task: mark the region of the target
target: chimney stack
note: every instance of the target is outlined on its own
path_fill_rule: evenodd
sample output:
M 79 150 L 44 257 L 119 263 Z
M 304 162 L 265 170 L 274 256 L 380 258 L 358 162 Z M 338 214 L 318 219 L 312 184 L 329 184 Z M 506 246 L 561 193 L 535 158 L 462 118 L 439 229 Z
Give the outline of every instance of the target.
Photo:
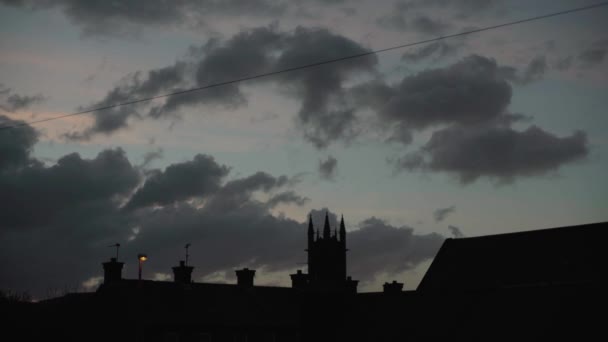
M 181 260 L 180 259 L 179 266 L 173 267 L 172 268 L 174 275 L 174 282 L 177 283 L 188 284 L 192 282 L 191 278 L 192 272 L 194 267 L 190 266 L 186 266 L 185 261 Z
M 254 282 L 255 270 L 250 270 L 247 268 L 245 268 L 240 270 L 236 270 L 237 281 L 237 285 L 241 286 L 242 287 L 252 287 L 254 286 Z
M 111 258 L 109 262 L 102 263 L 104 270 L 104 284 L 108 284 L 114 282 L 122 280 L 122 269 L 125 263 L 121 262 L 118 262 L 116 258 Z
M 306 289 L 308 286 L 308 275 L 299 270 L 298 269 L 296 274 L 292 274 L 290 275 L 292 282 L 292 288 L 297 289 Z
M 348 276 L 345 282 L 345 288 L 347 293 L 356 294 L 357 292 L 358 280 L 354 280 L 349 276 Z
M 393 283 L 388 283 L 388 282 L 383 285 L 384 293 L 393 294 L 401 293 L 404 285 L 403 283 L 399 283 L 395 281 L 391 282 Z

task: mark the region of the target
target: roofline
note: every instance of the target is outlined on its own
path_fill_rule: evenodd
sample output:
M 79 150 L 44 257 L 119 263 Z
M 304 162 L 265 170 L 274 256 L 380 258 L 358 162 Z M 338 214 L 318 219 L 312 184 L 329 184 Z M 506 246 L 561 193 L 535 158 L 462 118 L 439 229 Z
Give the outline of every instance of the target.
M 468 241 L 482 239 L 494 238 L 508 236 L 523 236 L 531 234 L 536 234 L 551 231 L 577 229 L 581 229 L 581 227 L 585 227 L 590 228 L 594 226 L 608 225 L 608 221 L 604 221 L 602 222 L 598 222 L 568 226 L 538 229 L 524 231 L 504 233 L 471 237 L 457 238 L 446 238 L 437 252 L 427 270 L 417 286 L 416 291 L 420 290 L 431 270 L 441 254 L 444 252 L 448 243 L 452 244 L 454 241 L 464 240 Z
M 143 283 L 149 283 L 168 284 L 191 285 L 201 285 L 222 286 L 226 286 L 243 287 L 238 284 L 234 283 L 220 283 L 198 282 L 192 282 L 184 284 L 183 283 L 179 283 L 172 281 L 161 280 L 143 279 L 142 280 L 136 279 L 124 278 L 117 281 L 118 282 L 130 282 L 137 283 L 141 281 Z M 245 288 L 261 288 L 282 289 L 292 289 L 292 287 L 275 286 L 261 285 L 255 285 Z M 100 287 L 107 284 L 101 283 Z
M 608 225 L 608 221 L 600 221 L 602 222 L 597 222 L 568 226 L 564 226 L 548 228 L 534 229 L 521 231 L 502 233 L 493 234 L 468 237 L 456 238 L 445 238 L 446 242 L 449 240 L 471 240 L 475 239 L 488 238 L 508 236 L 513 236 L 522 235 L 533 234 L 550 231 L 554 231 L 568 229 L 579 229 L 582 227 L 590 227 L 602 225 Z

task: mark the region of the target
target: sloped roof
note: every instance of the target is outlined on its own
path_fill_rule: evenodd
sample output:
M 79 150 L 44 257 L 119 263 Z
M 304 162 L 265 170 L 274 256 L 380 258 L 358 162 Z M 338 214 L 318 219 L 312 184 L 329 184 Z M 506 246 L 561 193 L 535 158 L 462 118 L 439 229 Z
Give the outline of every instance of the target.
M 442 246 L 418 287 L 419 291 L 451 291 L 493 289 L 520 287 L 568 285 L 598 283 L 606 267 L 603 263 L 606 258 L 606 241 L 604 237 L 608 235 L 608 222 L 590 224 L 469 238 L 447 239 Z

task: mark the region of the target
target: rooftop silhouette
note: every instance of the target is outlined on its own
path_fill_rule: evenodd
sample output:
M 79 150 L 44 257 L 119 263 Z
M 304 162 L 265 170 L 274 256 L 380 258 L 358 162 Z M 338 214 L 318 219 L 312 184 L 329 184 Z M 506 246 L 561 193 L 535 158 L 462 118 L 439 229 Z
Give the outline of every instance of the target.
M 292 288 L 255 285 L 256 270 L 245 268 L 236 271 L 237 284 L 217 284 L 192 282 L 193 268 L 181 260 L 173 269 L 174 281 L 159 281 L 122 278 L 123 263 L 114 257 L 103 263 L 104 281 L 96 292 L 71 294 L 37 303 L 14 303 L 1 306 L 9 313 L 9 329 L 28 328 L 21 332 L 27 338 L 59 337 L 71 339 L 97 330 L 91 340 L 210 341 L 238 340 L 257 341 L 330 341 L 435 340 L 450 338 L 473 340 L 542 340 L 559 337 L 585 338 L 597 333 L 601 325 L 595 311 L 603 308 L 597 299 L 604 298 L 606 271 L 602 261 L 604 238 L 608 223 L 601 223 L 479 237 L 446 240 L 416 291 L 403 291 L 403 283 L 395 281 L 385 283 L 383 292 L 357 294 L 357 282 L 346 275 L 347 235 L 343 217 L 338 227 L 331 227 L 326 215 L 321 234 L 310 217 L 307 232 L 308 274 L 300 270 L 291 275 Z

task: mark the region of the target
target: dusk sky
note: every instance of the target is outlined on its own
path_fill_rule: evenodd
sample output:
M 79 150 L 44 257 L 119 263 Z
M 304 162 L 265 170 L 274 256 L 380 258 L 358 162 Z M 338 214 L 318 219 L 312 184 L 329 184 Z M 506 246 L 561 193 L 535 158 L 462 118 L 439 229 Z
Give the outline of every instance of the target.
M 171 268 L 184 256 L 184 245 L 189 242 L 194 281 L 235 282 L 234 270 L 241 267 L 257 268 L 256 284 L 290 286 L 289 273 L 305 268 L 306 221 L 310 212 L 318 229 L 328 208 L 333 222 L 343 214 L 346 221 L 349 274 L 360 280 L 359 291 L 379 291 L 383 282 L 396 279 L 414 290 L 444 239 L 574 225 L 608 220 L 608 135 L 608 5 L 593 9 L 186 94 L 0 131 L 0 289 L 29 290 L 37 299 L 61 288 L 94 290 L 101 280 L 101 263 L 113 255 L 112 244 L 120 242 L 126 277 L 136 278 L 136 253 L 148 253 L 143 276 L 149 279 L 171 279 Z M 275 71 L 593 4 L 598 1 L 556 0 L 405 0 L 401 1 L 347 0 L 276 1 L 272 0 L 132 0 L 126 1 L 0 0 L 0 126 L 8 126 Z

